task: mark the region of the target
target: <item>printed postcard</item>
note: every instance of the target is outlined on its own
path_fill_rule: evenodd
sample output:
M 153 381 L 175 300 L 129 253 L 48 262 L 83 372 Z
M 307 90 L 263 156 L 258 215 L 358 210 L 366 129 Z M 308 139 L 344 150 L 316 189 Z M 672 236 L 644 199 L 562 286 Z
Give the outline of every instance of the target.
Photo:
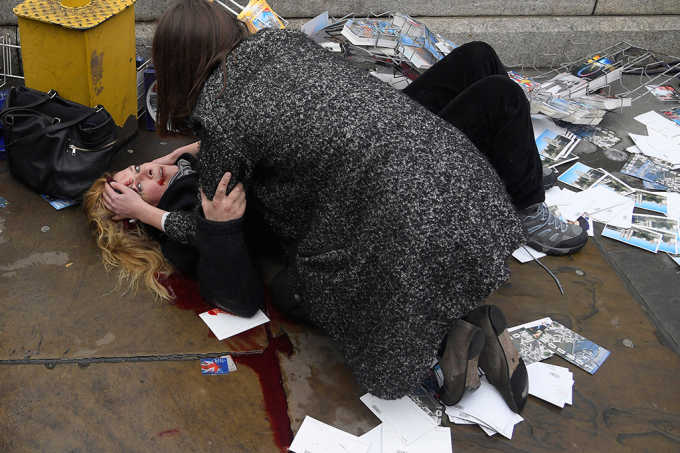
M 660 111 L 660 113 L 669 119 L 673 121 L 679 126 L 680 126 L 680 107 L 676 107 L 668 110 Z
M 634 192 L 636 190 L 629 186 L 614 176 L 606 172 L 606 176 L 596 184 L 593 187 L 603 186 L 612 191 L 621 195 L 628 195 Z M 599 169 L 604 172 L 606 170 Z
M 673 165 L 660 159 L 653 158 L 642 154 L 632 154 L 624 165 L 620 172 L 624 174 L 638 178 L 663 187 L 667 187 L 669 191 L 680 192 L 680 176 L 677 172 L 673 171 Z
M 598 345 L 566 327 L 556 322 L 550 324 L 528 329 L 529 332 L 546 346 L 552 352 L 583 369 L 591 374 L 595 373 L 609 355 L 610 351 Z
M 668 202 L 667 198 L 664 194 L 639 190 L 627 196 L 635 201 L 635 207 L 665 214 L 668 214 Z
M 53 197 L 43 194 L 40 195 L 53 206 L 56 210 L 60 210 L 66 207 L 74 205 L 78 202 L 75 200 L 65 198 Z
M 650 85 L 646 86 L 647 90 L 651 92 L 659 101 L 664 102 L 680 102 L 680 93 L 673 87 L 669 85 L 660 85 L 656 86 Z
M 680 240 L 680 232 L 679 221 L 677 220 L 661 216 L 657 216 L 638 214 L 633 214 L 632 219 L 632 224 L 637 227 L 655 230 L 675 234 Z
M 522 328 L 510 333 L 510 337 L 515 347 L 527 366 L 551 357 L 554 353 L 540 342 L 526 329 Z
M 601 234 L 603 236 L 638 247 L 653 253 L 657 253 L 661 240 L 662 233 L 659 233 L 637 227 L 623 228 L 608 224 L 606 225 Z
M 591 168 L 579 162 L 575 164 L 571 167 L 558 178 L 559 181 L 582 190 L 586 190 L 601 181 L 606 175 L 603 171 Z
M 236 371 L 236 366 L 231 356 L 228 355 L 223 357 L 211 359 L 200 359 L 201 370 L 202 374 L 212 374 L 217 375 L 224 374 L 228 374 L 231 372 Z

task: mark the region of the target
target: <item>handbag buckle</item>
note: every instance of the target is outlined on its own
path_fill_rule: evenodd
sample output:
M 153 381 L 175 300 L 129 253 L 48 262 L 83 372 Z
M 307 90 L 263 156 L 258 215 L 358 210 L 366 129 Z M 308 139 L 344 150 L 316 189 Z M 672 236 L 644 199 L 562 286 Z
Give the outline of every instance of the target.
M 14 117 L 11 115 L 7 115 L 5 118 L 5 122 L 6 124 L 11 126 L 14 125 Z
M 95 108 L 95 113 L 98 113 L 104 109 L 105 108 L 101 105 L 96 105 Z
M 48 98 L 51 99 L 58 95 L 57 91 L 56 91 L 52 89 L 46 94 L 50 97 Z

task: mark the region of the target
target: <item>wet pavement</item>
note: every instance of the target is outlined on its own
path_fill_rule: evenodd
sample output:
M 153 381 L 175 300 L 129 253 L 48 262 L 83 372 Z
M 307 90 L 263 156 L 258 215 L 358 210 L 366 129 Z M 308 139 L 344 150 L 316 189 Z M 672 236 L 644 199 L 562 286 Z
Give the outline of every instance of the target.
M 364 393 L 355 382 L 337 346 L 317 329 L 290 321 L 270 308 L 271 324 L 220 342 L 197 315 L 208 308 L 192 280 L 175 275 L 169 282 L 178 299 L 172 303 L 156 300 L 144 290 L 133 296 L 115 291 L 116 277 L 107 273 L 78 206 L 57 211 L 39 196 L 4 174 L 0 176 L 0 196 L 11 202 L 0 213 L 0 452 L 182 451 L 276 452 L 287 446 L 306 415 L 354 434 L 362 434 L 381 423 L 358 399 Z M 511 326 L 548 316 L 612 352 L 593 376 L 555 356 L 546 362 L 571 368 L 575 379 L 573 405 L 560 409 L 531 396 L 511 439 L 486 436 L 477 426 L 452 426 L 453 451 L 541 452 L 546 451 L 680 451 L 679 355 L 680 319 L 678 266 L 664 254 L 652 254 L 596 235 L 577 255 L 541 259 L 559 279 L 566 293 L 562 295 L 551 276 L 536 263 L 520 264 L 511 259 L 512 278 L 488 300 L 502 308 Z M 157 139 L 153 133 L 140 128 L 138 138 L 123 149 L 114 163 L 116 168 L 146 161 L 168 152 L 187 141 Z M 624 132 L 646 133 L 633 115 L 663 107 L 653 99 L 636 104 L 622 116 L 610 112 L 600 126 L 615 129 L 624 139 L 617 149 L 633 144 Z M 624 165 L 586 142 L 575 150 L 585 165 L 603 167 L 633 186 L 642 187 L 637 181 L 615 173 Z M 198 359 L 232 353 L 239 370 L 226 376 L 202 376 Z M 279 252 L 264 241 L 256 250 L 264 282 L 268 283 L 285 262 Z

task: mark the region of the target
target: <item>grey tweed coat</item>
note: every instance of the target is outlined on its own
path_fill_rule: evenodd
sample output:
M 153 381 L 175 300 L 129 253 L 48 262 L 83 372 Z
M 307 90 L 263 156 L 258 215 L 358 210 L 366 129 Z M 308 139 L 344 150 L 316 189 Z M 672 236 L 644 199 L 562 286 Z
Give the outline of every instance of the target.
M 408 394 L 426 376 L 436 350 L 454 321 L 479 304 L 508 277 L 506 259 L 526 238 L 500 179 L 489 164 L 462 133 L 398 91 L 318 46 L 300 31 L 265 29 L 244 40 L 226 62 L 227 90 L 217 98 L 223 87 L 222 68 L 217 69 L 203 87 L 192 116 L 201 137 L 200 182 L 207 196 L 211 199 L 223 174 L 229 170 L 233 175 L 230 185 L 243 181 L 248 199 L 248 209 L 258 209 L 283 244 L 291 263 L 291 282 L 309 315 L 339 344 L 361 387 L 380 398 L 395 399 Z M 174 240 L 192 241 L 193 229 L 189 215 L 173 213 L 166 222 L 166 231 Z

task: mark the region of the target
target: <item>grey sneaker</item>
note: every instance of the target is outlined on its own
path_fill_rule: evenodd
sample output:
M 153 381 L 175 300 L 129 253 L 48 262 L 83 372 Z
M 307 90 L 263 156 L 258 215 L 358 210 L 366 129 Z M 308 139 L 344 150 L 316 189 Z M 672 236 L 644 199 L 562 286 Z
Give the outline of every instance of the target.
M 544 189 L 547 190 L 553 187 L 557 181 L 558 177 L 558 172 L 552 168 L 544 166 L 542 168 L 542 178 Z
M 581 249 L 587 241 L 587 232 L 579 226 L 570 224 L 563 221 L 553 215 L 545 203 L 537 203 L 521 211 L 519 216 L 525 229 L 528 234 L 528 245 L 537 250 L 552 255 L 559 256 L 573 253 Z

